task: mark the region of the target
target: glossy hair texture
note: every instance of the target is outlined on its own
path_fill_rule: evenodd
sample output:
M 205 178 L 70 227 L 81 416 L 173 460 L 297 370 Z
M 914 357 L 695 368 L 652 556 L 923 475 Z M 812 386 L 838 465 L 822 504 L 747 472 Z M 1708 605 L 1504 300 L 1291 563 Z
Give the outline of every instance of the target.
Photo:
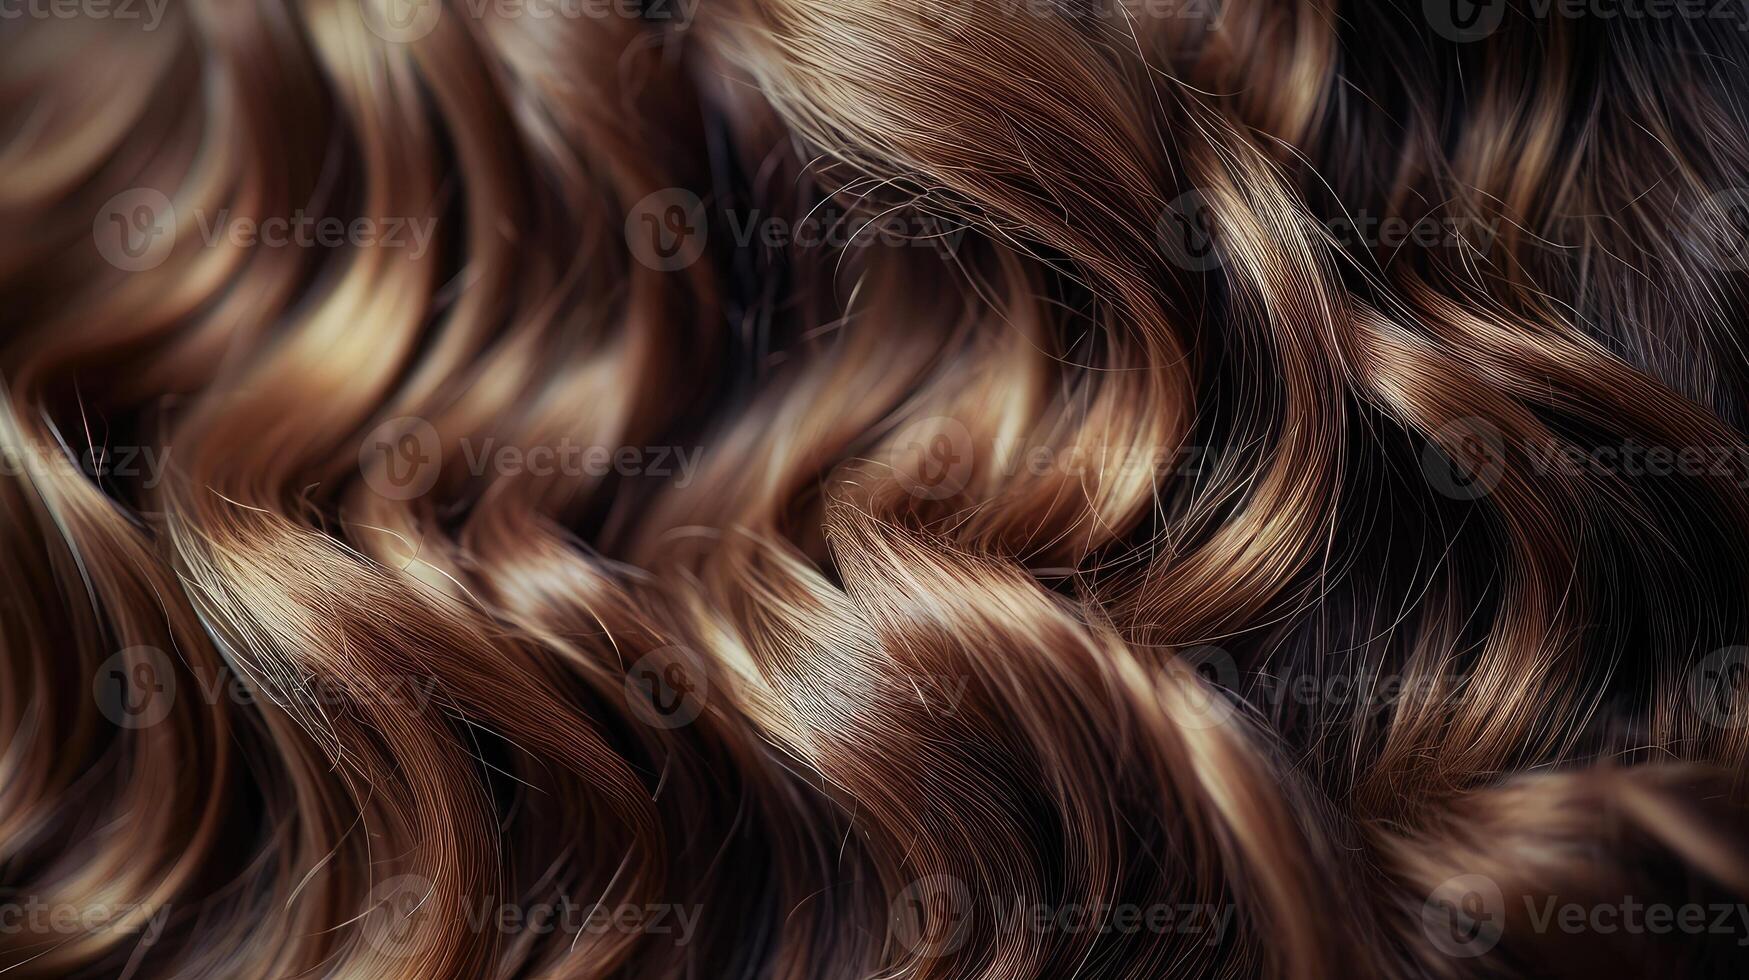
M 159 19 L 22 17 L 0 27 L 0 696 L 0 975 L 23 977 L 1220 977 L 1741 976 L 1748 966 L 1749 843 L 1743 780 L 1749 745 L 1749 359 L 1749 35 L 1715 14 L 1636 19 L 1476 6 L 1496 21 L 1467 36 L 1431 3 L 958 0 L 649 0 L 545 17 L 497 0 L 189 0 L 155 7 Z M 1549 908 L 1725 908 L 1726 929 L 1564 929 Z M 267 245 L 266 228 L 336 218 L 336 238 Z M 601 449 L 589 465 L 534 466 L 570 447 Z M 839 236 L 736 234 L 767 223 Z

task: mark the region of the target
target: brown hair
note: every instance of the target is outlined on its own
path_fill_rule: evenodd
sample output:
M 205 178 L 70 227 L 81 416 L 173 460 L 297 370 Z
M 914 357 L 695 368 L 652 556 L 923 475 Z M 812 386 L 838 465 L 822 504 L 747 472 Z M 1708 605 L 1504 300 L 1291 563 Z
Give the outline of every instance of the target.
M 1740 975 L 1749 963 L 1749 870 L 1742 778 L 1749 748 L 1749 363 L 1749 36 L 1716 5 L 1335 4 L 1321 0 L 261 0 L 18 5 L 0 40 L 0 643 L 0 973 L 53 977 L 963 977 Z

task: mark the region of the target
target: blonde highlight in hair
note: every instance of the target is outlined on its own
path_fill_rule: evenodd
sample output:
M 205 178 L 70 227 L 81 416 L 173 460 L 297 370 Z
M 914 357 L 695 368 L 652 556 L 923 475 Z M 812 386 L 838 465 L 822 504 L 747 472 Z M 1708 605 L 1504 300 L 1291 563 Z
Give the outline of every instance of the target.
M 1107 0 L 194 0 L 110 6 L 23 4 L 0 34 L 0 582 L 0 973 L 22 977 L 1544 977 L 1626 972 L 1738 977 L 1749 965 L 1749 605 L 1749 279 L 1749 35 L 1709 4 L 1607 17 L 1590 5 Z

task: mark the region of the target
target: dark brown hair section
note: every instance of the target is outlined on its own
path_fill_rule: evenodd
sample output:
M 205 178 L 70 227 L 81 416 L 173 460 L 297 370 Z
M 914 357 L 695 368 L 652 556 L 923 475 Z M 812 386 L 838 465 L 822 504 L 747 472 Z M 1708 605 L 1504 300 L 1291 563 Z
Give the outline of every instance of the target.
M 1749 865 L 1742 779 L 1749 742 L 1749 365 L 1749 9 L 1718 3 L 914 0 L 23 0 L 0 11 L 0 972 L 19 977 L 1225 977 L 1740 976 L 1749 965 Z

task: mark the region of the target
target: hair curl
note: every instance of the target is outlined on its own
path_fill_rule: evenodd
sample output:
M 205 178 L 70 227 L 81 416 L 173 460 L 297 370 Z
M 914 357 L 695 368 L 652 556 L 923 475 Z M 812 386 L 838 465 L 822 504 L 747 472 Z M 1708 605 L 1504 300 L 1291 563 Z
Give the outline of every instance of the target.
M 0 644 L 0 971 L 23 977 L 966 977 L 1742 975 L 1749 965 L 1744 769 L 1749 753 L 1749 354 L 1749 13 L 1705 3 L 1611 17 L 1585 3 L 1362 4 L 1312 0 L 196 0 L 30 4 L 0 34 Z

